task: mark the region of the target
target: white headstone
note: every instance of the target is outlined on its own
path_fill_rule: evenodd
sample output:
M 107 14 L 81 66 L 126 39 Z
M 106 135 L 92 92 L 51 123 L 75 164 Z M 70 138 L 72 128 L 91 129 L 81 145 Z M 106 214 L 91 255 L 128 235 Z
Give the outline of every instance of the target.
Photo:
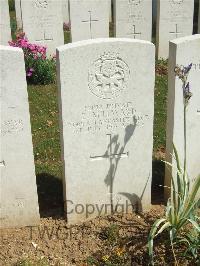
M 63 23 L 69 23 L 69 0 L 63 0 L 63 6 L 62 10 L 63 14 Z
M 172 157 L 173 151 L 172 143 L 174 143 L 178 151 L 182 168 L 184 165 L 184 124 L 184 120 L 183 111 L 184 107 L 183 102 L 183 93 L 181 80 L 177 77 L 175 77 L 174 71 L 175 65 L 183 66 L 187 66 L 192 63 L 192 68 L 189 73 L 188 80 L 190 83 L 192 95 L 187 108 L 187 158 L 187 169 L 189 176 L 192 182 L 200 173 L 200 158 L 199 160 L 200 143 L 199 139 L 200 133 L 200 61 L 200 35 L 193 35 L 193 36 L 181 38 L 170 42 L 169 59 L 169 68 L 168 109 L 167 132 L 167 155 L 166 159 L 175 166 L 175 161 Z M 166 176 L 165 185 L 170 187 L 171 183 L 171 175 L 175 176 L 176 171 L 166 166 Z M 166 188 L 165 194 L 167 198 L 169 190 Z
M 21 4 L 21 0 L 15 0 L 15 5 L 16 17 L 17 27 L 18 29 L 22 29 L 23 25 L 22 24 L 22 17 Z
M 156 42 L 157 52 L 157 57 L 160 59 L 167 59 L 169 54 L 169 41 L 174 39 L 186 36 L 191 35 L 193 31 L 193 24 L 194 4 L 194 0 L 158 0 L 157 7 L 157 32 L 156 36 L 157 38 Z
M 9 15 L 9 11 L 8 0 L 0 0 L 0 44 L 4 45 L 8 45 L 8 41 L 12 40 L 11 39 L 10 19 Z
M 39 212 L 37 196 L 36 182 L 32 142 L 30 121 L 28 100 L 23 51 L 21 49 L 12 47 L 0 46 L 0 81 L 0 92 L 1 96 L 0 101 L 1 121 L 0 125 L 1 129 L 0 150 L 0 176 L 1 180 L 0 195 L 0 227 L 3 228 L 8 227 L 36 225 L 39 223 Z
M 109 15 L 110 9 L 109 4 L 110 0 L 70 0 L 70 12 L 71 32 L 71 36 L 72 42 L 89 39 L 109 37 Z
M 63 149 L 63 159 L 65 166 L 65 181 L 66 209 L 69 223 L 74 223 L 101 214 L 110 214 L 111 206 L 119 212 L 135 209 L 141 209 L 146 210 L 150 207 L 151 201 L 152 153 L 153 137 L 154 84 L 154 63 L 155 49 L 153 44 L 149 42 L 129 39 L 108 39 L 88 40 L 59 47 L 57 51 L 61 114 L 61 134 Z M 92 212 L 90 216 L 87 212 Z
M 30 1 L 25 0 L 21 0 L 22 15 L 23 25 L 23 30 L 30 42 L 35 43 L 41 45 L 47 46 L 47 51 L 48 55 L 54 55 L 56 51 L 56 47 L 64 44 L 63 24 L 62 11 L 62 0 L 28 0 Z
M 151 41 L 152 31 L 152 0 L 115 0 L 114 3 L 114 7 L 115 11 L 114 13 L 115 29 L 115 33 L 116 37 L 121 37 L 139 39 Z

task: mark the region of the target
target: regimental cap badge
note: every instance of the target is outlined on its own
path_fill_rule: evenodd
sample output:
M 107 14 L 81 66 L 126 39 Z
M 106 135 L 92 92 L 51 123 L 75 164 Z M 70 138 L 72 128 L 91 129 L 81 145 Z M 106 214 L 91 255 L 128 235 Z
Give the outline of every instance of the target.
M 122 92 L 128 88 L 128 82 L 130 74 L 130 71 L 128 66 L 120 56 L 119 53 L 108 51 L 110 52 L 105 52 L 99 56 L 99 59 L 95 60 L 91 65 L 88 76 L 88 86 L 90 90 L 93 94 L 99 98 L 104 99 L 112 99 L 119 96 Z

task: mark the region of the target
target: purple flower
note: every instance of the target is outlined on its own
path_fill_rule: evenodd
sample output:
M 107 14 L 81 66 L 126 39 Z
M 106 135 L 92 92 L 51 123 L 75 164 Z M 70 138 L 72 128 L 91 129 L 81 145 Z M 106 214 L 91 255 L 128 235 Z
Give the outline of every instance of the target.
M 175 75 L 181 80 L 183 85 L 182 85 L 184 101 L 185 101 L 185 105 L 187 106 L 187 104 L 188 104 L 191 97 L 192 97 L 192 93 L 190 89 L 190 83 L 186 80 L 188 80 L 188 76 L 193 64 L 192 63 L 190 64 L 186 67 L 181 66 L 177 65 L 174 70 L 175 71 Z
M 34 69 L 33 68 L 29 68 L 27 71 L 27 74 L 25 74 L 29 77 L 31 77 L 34 71 Z
M 27 77 L 31 77 L 33 73 L 31 72 L 27 72 Z
M 186 67 L 183 68 L 183 74 L 188 74 L 191 69 L 193 64 L 192 63 L 190 64 Z
M 190 89 L 190 84 L 191 83 L 187 82 L 186 86 L 183 86 L 183 92 L 184 98 L 186 102 L 187 104 L 192 96 L 192 93 Z

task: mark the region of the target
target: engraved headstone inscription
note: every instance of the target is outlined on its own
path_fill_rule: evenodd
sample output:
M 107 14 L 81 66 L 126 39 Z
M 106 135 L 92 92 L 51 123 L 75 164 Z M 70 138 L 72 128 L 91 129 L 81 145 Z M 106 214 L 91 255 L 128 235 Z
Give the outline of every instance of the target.
M 72 42 L 77 41 L 89 39 L 109 37 L 109 24 L 110 0 L 92 0 L 94 1 L 86 0 L 70 0 L 70 14 L 71 32 L 71 36 Z
M 114 13 L 115 29 L 115 33 L 116 37 L 124 37 L 128 38 L 141 39 L 151 41 L 152 29 L 152 0 L 115 0 L 114 3 Z
M 86 40 L 62 46 L 57 49 L 57 62 L 60 108 L 60 121 L 64 168 L 65 172 L 64 184 L 66 212 L 69 223 L 75 223 L 91 217 L 113 213 L 117 211 L 126 212 L 140 209 L 146 210 L 150 207 L 151 201 L 152 146 L 153 140 L 154 78 L 154 64 L 155 48 L 153 44 L 145 41 L 130 39 L 107 39 Z
M 12 47 L 0 46 L 0 59 L 1 63 L 0 68 L 0 114 L 1 120 L 0 127 L 1 131 L 0 140 L 0 177 L 1 181 L 0 192 L 0 228 L 37 225 L 39 222 L 39 212 L 37 194 L 32 141 L 31 132 L 27 91 L 23 51 L 21 49 Z
M 167 59 L 169 54 L 169 41 L 178 38 L 186 36 L 191 35 L 193 31 L 193 24 L 194 4 L 194 0 L 158 0 L 157 5 L 157 32 L 156 37 L 157 57 L 160 58 Z
M 63 0 L 55 0 L 57 1 L 51 0 L 21 0 L 21 5 L 23 26 L 23 30 L 30 42 L 47 46 L 47 51 L 48 55 L 54 55 L 56 51 L 56 47 L 64 44 L 63 26 L 63 22 L 62 11 Z
M 8 41 L 12 40 L 11 39 L 10 19 L 9 12 L 8 0 L 1 0 L 0 3 L 0 44 L 3 45 L 8 45 Z
M 173 142 L 176 147 L 180 158 L 182 168 L 184 164 L 184 134 L 183 136 L 184 128 L 184 112 L 182 82 L 175 76 L 174 71 L 175 66 L 178 65 L 182 67 L 186 67 L 192 63 L 192 67 L 188 75 L 188 79 L 191 88 L 192 96 L 187 107 L 186 114 L 187 150 L 187 169 L 188 175 L 192 183 L 200 173 L 200 161 L 199 157 L 200 145 L 200 52 L 200 35 L 192 35 L 194 36 L 184 37 L 170 42 L 169 59 L 169 77 L 168 100 L 167 136 L 167 141 L 166 160 L 173 164 L 174 168 L 166 167 L 166 172 L 165 183 L 167 187 L 171 187 L 171 175 L 175 176 L 176 171 L 175 166 L 175 162 L 173 154 Z M 169 195 L 169 191 L 166 187 L 165 194 L 166 199 Z

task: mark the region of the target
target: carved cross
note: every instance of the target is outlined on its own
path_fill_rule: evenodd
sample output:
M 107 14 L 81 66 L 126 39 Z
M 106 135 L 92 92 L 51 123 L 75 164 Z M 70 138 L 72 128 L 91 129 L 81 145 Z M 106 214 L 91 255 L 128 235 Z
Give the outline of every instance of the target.
M 121 152 L 117 153 L 113 153 L 112 148 L 112 136 L 111 134 L 107 134 L 105 135 L 109 136 L 109 149 L 107 154 L 107 151 L 104 155 L 90 156 L 90 159 L 94 161 L 94 160 L 98 160 L 107 159 L 111 160 L 117 158 L 115 159 L 122 158 L 128 158 L 129 152 L 125 152 L 124 154 L 124 152 L 120 153 Z
M 81 22 L 85 23 L 89 23 L 90 35 L 91 40 L 92 38 L 92 22 L 96 22 L 99 20 L 95 19 L 92 19 L 92 11 L 88 11 L 89 15 L 89 20 L 84 20 Z
M 175 28 L 176 26 L 176 30 L 174 32 L 170 32 L 170 34 L 175 34 L 176 38 L 180 37 L 178 35 L 182 34 L 182 33 L 178 31 L 178 24 L 176 24 Z
M 45 30 L 44 29 L 43 36 L 40 38 L 36 39 L 36 41 L 51 41 L 54 39 L 52 37 L 48 37 L 45 35 L 47 35 Z
M 136 32 L 136 25 L 132 25 L 133 27 L 133 32 L 132 32 L 127 35 L 133 35 L 134 39 L 135 39 L 137 35 L 141 35 L 141 32 Z

